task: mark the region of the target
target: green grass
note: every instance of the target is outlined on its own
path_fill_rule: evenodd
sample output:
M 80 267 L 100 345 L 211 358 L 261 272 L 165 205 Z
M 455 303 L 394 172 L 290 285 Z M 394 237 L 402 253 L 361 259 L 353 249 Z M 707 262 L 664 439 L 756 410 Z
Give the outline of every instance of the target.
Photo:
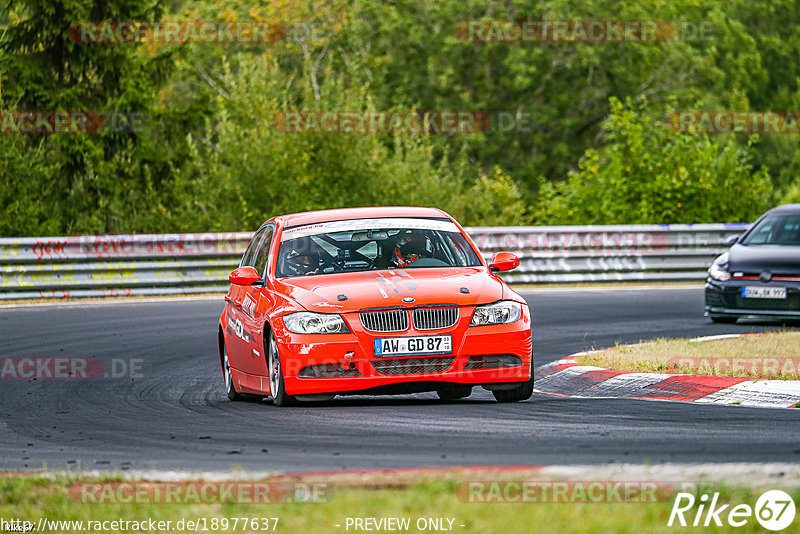
M 620 345 L 612 349 L 586 354 L 575 359 L 581 364 L 626 371 L 680 374 L 693 374 L 737 377 L 758 380 L 800 380 L 800 331 L 779 332 L 691 343 L 688 339 L 658 339 L 633 345 Z
M 412 526 L 407 532 L 419 532 L 414 525 L 418 517 L 455 518 L 453 531 L 459 533 L 493 534 L 498 533 L 628 533 L 632 534 L 675 532 L 676 527 L 667 527 L 672 501 L 642 504 L 636 503 L 610 504 L 580 503 L 540 504 L 489 504 L 464 502 L 457 497 L 458 481 L 451 479 L 432 480 L 402 488 L 339 487 L 330 491 L 325 503 L 291 503 L 250 505 L 236 504 L 82 504 L 71 499 L 66 490 L 73 483 L 98 479 L 30 476 L 11 476 L 0 479 L 0 517 L 25 519 L 36 523 L 41 516 L 53 520 L 172 520 L 204 518 L 209 522 L 214 518 L 259 517 L 278 518 L 277 532 L 305 534 L 355 532 L 344 528 L 347 517 L 410 517 Z M 712 487 L 705 492 L 721 492 L 721 502 L 754 505 L 762 491 L 743 487 Z M 742 533 L 761 532 L 754 518 L 746 526 L 735 530 Z M 800 489 L 789 491 L 795 501 L 800 503 Z M 682 532 L 700 532 L 706 529 L 678 528 Z M 257 532 L 249 528 L 243 531 L 240 526 L 235 532 Z M 732 530 L 727 526 L 717 530 L 724 531 Z

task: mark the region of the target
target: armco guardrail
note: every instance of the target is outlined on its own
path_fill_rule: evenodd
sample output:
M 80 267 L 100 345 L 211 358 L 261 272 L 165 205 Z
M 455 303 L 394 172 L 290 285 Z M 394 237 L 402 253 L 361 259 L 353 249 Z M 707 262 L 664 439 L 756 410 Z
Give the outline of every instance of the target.
M 227 275 L 237 264 L 252 233 L 126 235 L 0 239 L 0 261 L 3 265 L 0 280 L 0 300 L 108 296 L 188 294 L 225 291 L 228 286 Z M 725 239 L 746 230 L 748 224 L 699 224 L 687 225 L 554 226 L 550 227 L 475 227 L 467 230 L 486 257 L 499 250 L 516 252 L 522 260 L 519 268 L 502 276 L 510 283 L 566 283 L 604 281 L 701 281 L 712 259 L 725 249 Z
M 0 281 L 0 300 L 42 298 L 183 294 L 225 291 L 228 287 L 227 276 L 238 262 L 252 234 L 243 232 L 237 233 L 105 235 L 94 236 L 0 239 L 0 261 L 3 265 Z
M 733 223 L 729 224 L 613 225 L 532 227 L 483 227 L 466 229 L 484 254 L 500 250 L 516 251 L 522 260 L 519 268 L 502 276 L 508 283 L 572 283 L 606 281 L 647 281 L 651 282 L 702 281 L 706 275 L 706 270 L 715 257 L 727 248 L 726 241 L 731 235 L 738 235 L 748 228 L 749 224 Z

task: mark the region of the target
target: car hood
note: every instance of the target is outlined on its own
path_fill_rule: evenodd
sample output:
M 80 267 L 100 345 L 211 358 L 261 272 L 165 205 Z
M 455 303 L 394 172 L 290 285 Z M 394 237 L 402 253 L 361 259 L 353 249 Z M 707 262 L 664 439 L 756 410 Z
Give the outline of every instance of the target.
M 789 274 L 793 275 L 800 274 L 800 247 L 786 246 L 742 245 L 736 243 L 728 252 L 728 268 L 730 272 L 759 273 L 766 271 L 778 275 Z
M 354 273 L 343 273 L 279 279 L 276 285 L 277 290 L 311 311 L 347 313 L 367 308 L 440 304 L 472 305 L 490 303 L 503 298 L 503 283 L 483 268 L 412 269 L 383 270 Z M 415 299 L 410 304 L 402 301 L 409 297 Z M 345 295 L 347 300 L 339 300 L 339 295 Z M 462 288 L 467 288 L 469 293 L 462 292 Z

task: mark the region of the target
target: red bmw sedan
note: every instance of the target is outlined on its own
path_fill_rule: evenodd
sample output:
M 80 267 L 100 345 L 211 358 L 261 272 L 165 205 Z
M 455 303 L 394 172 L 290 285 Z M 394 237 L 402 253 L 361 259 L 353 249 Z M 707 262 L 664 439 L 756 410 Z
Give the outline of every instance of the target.
M 533 393 L 531 314 L 524 299 L 507 286 L 496 273 L 518 267 L 519 259 L 511 253 L 496 253 L 488 265 L 462 227 L 448 214 L 438 209 L 410 207 L 378 207 L 318 211 L 272 217 L 255 232 L 237 269 L 230 274 L 231 284 L 218 325 L 219 359 L 229 399 L 238 400 L 244 395 L 271 396 L 276 406 L 290 405 L 297 401 L 330 399 L 339 394 L 400 394 L 435 390 L 440 398 L 450 400 L 468 397 L 476 385 L 491 391 L 500 403 L 528 400 Z

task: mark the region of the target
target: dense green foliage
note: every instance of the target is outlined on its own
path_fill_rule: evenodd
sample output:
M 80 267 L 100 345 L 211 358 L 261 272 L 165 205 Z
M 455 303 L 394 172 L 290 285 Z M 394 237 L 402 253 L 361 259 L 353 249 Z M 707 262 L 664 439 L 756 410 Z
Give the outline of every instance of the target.
M 598 151 L 590 149 L 576 171 L 570 171 L 567 181 L 555 183 L 544 183 L 540 191 L 539 213 L 554 224 L 678 223 L 686 221 L 712 221 L 721 214 L 736 213 L 752 220 L 768 205 L 771 184 L 765 167 L 751 173 L 750 147 L 738 145 L 730 138 L 724 140 L 722 145 L 709 139 L 708 135 L 675 135 L 663 121 L 654 122 L 631 106 L 623 107 L 622 103 L 612 98 L 611 114 L 602 126 L 608 142 Z
M 350 0 L 252 2 L 124 0 L 0 0 L 0 107 L 4 110 L 83 110 L 139 114 L 146 120 L 134 133 L 107 129 L 95 134 L 0 134 L 0 235 L 227 230 L 248 230 L 273 214 L 330 207 L 401 204 L 440 206 L 468 225 L 747 221 L 778 201 L 800 199 L 798 135 L 712 135 L 675 133 L 667 128 L 667 114 L 680 109 L 800 110 L 800 11 L 793 0 L 733 0 L 723 3 L 688 0 L 650 0 L 633 5 L 616 0 L 553 0 L 548 2 L 449 0 Z M 515 118 L 514 127 L 466 135 L 282 133 L 275 125 L 280 112 L 303 110 L 414 110 L 474 110 Z M 592 19 L 690 21 L 704 31 L 655 43 L 469 42 L 459 39 L 459 25 L 473 19 L 536 20 Z M 87 21 L 198 20 L 263 21 L 283 30 L 272 43 L 81 44 L 69 39 L 70 22 Z

